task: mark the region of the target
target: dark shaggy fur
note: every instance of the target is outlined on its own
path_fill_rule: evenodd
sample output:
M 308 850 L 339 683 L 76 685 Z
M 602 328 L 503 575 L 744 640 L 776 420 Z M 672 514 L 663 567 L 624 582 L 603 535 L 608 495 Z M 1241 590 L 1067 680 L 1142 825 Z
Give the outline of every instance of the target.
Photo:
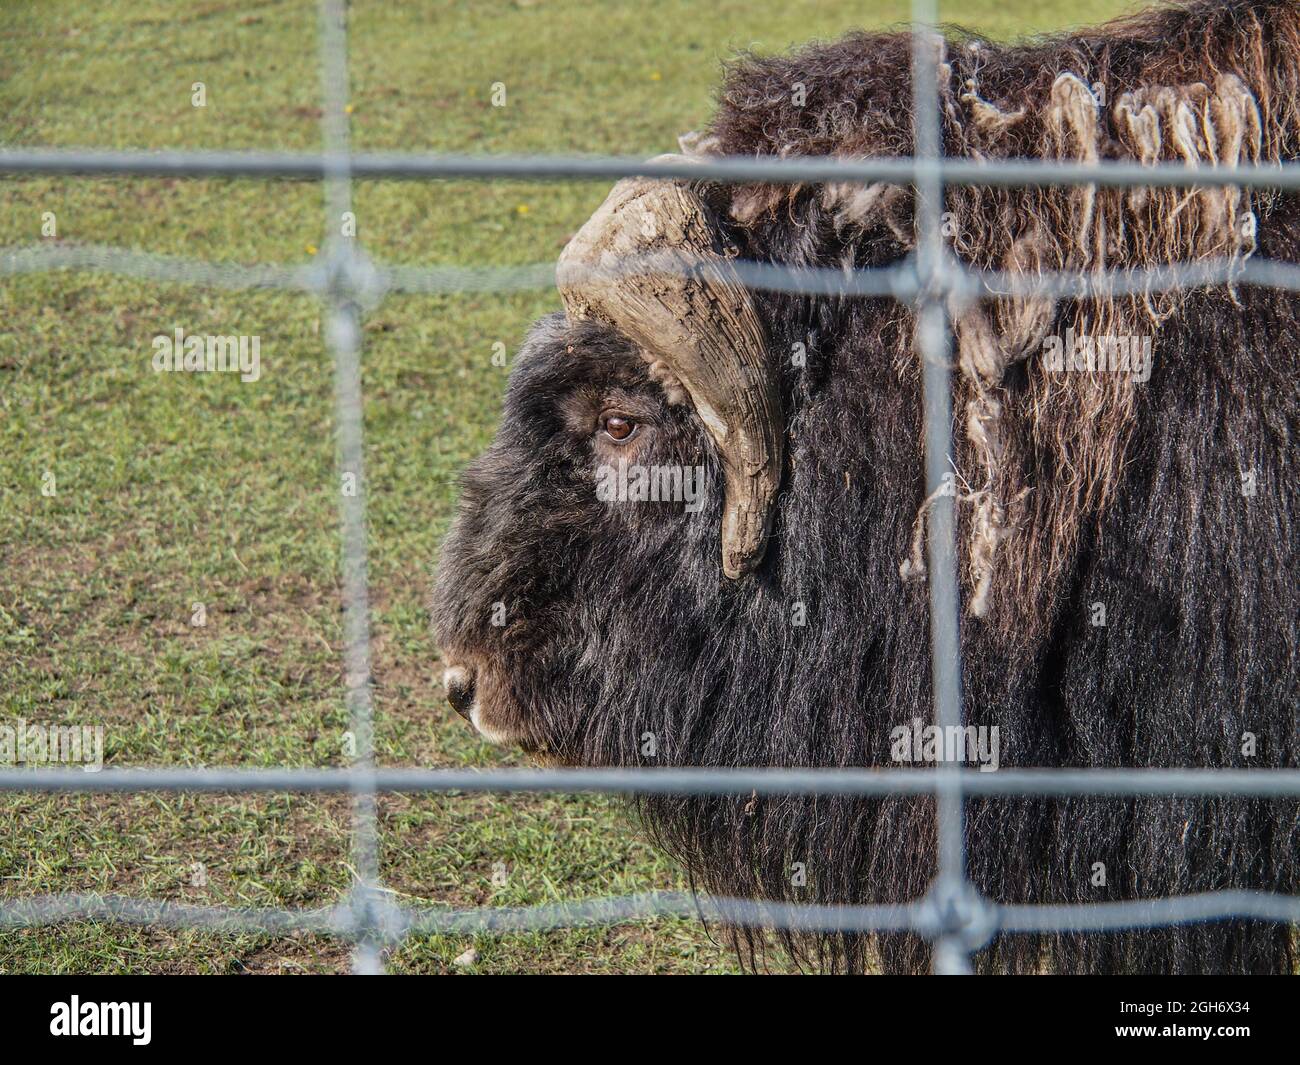
M 671 402 L 642 359 L 615 331 L 551 316 L 535 328 L 516 361 L 497 440 L 466 472 L 461 513 L 444 550 L 433 606 L 439 643 L 492 667 L 492 694 L 527 747 L 569 764 L 636 766 L 890 766 L 890 729 L 932 715 L 924 582 L 903 582 L 923 493 L 918 378 L 908 309 L 888 300 L 757 295 L 788 421 L 788 459 L 770 545 L 762 568 L 748 579 L 725 581 L 718 566 L 721 505 L 716 486 L 700 514 L 680 506 L 611 506 L 596 500 L 594 467 L 620 453 L 635 462 L 703 464 L 718 478 L 712 444 L 688 405 Z M 957 434 L 969 608 L 984 581 L 986 601 L 963 620 L 963 681 L 968 722 L 1000 726 L 1003 766 L 1297 767 L 1296 500 L 1289 452 L 1296 435 L 1300 301 L 1292 294 L 1245 286 L 1195 291 L 1175 298 L 990 303 L 955 309 L 960 372 Z M 1181 100 L 1202 117 L 1202 155 L 1230 140 L 1229 127 L 1246 115 L 1241 161 L 1294 159 L 1300 146 L 1300 13 L 1295 2 L 1203 2 L 1017 48 L 952 36 L 940 69 L 949 155 L 1143 158 L 1143 91 L 1172 119 Z M 967 803 L 970 878 L 988 897 L 1007 902 L 1095 902 L 1238 887 L 1297 893 L 1300 807 L 1292 800 L 973 799 Z M 654 836 L 711 892 L 820 903 L 908 900 L 923 895 L 934 872 L 933 804 L 926 799 L 648 798 L 638 804 Z M 979 265 L 1030 272 L 1252 255 L 1295 262 L 1300 251 L 1300 205 L 1293 195 L 950 190 L 947 202 L 961 259 Z M 859 34 L 778 59 L 743 58 L 729 73 L 712 130 L 711 148 L 729 154 L 907 155 L 911 151 L 907 38 Z M 714 192 L 734 239 L 750 260 L 819 265 L 884 265 L 907 254 L 913 221 L 909 191 L 757 187 Z M 977 957 L 984 971 L 1289 972 L 1295 964 L 1292 930 L 1240 921 L 1101 935 L 1001 936 Z M 1154 335 L 1154 371 L 1145 386 L 1113 375 L 1050 375 L 1041 365 L 1041 338 L 1067 329 Z M 929 964 L 928 946 L 911 936 L 821 936 L 788 944 L 807 963 L 827 970 L 921 971 Z M 642 425 L 622 451 L 599 436 L 600 411 L 617 408 Z M 1245 85 L 1259 115 L 1253 138 L 1248 114 L 1223 102 Z M 792 863 L 806 863 L 808 883 L 792 887 Z M 1158 158 L 1177 158 L 1177 144 L 1154 142 Z M 807 367 L 791 366 L 787 352 L 802 343 Z M 1104 86 L 1105 106 L 1091 107 L 1084 92 Z M 492 625 L 492 604 L 507 604 L 507 624 Z M 1242 755 L 1243 733 L 1258 736 L 1257 754 Z M 807 86 L 807 104 L 791 104 L 791 85 Z M 1092 604 L 1105 604 L 1105 626 L 1092 625 Z M 654 758 L 642 755 L 643 734 L 656 736 Z M 1254 495 L 1243 494 L 1243 473 L 1254 472 Z M 1257 235 L 1234 220 L 1253 214 Z

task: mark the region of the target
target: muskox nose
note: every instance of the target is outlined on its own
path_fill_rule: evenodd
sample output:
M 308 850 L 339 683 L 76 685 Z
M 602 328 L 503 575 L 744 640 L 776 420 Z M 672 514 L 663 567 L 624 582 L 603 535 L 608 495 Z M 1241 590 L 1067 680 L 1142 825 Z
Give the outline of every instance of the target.
M 461 666 L 452 666 L 446 670 L 443 676 L 443 682 L 449 701 L 456 712 L 468 721 L 470 720 L 470 712 L 473 705 L 475 692 L 475 678 L 473 673 Z

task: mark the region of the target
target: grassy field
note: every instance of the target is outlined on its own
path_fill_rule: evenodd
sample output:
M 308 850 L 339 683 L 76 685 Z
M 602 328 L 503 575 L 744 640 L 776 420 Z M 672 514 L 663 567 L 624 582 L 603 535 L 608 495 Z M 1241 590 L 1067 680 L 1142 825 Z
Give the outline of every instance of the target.
M 321 343 L 318 305 L 305 295 L 227 292 L 69 272 L 4 278 L 0 288 L 0 722 L 103 724 L 107 765 L 344 765 L 331 365 Z M 743 47 L 764 51 L 906 17 L 902 0 L 735 0 L 579 3 L 567 0 L 388 3 L 355 3 L 351 20 L 352 131 L 359 149 L 658 153 L 707 120 L 721 59 Z M 308 149 L 320 144 L 314 5 L 296 0 L 169 4 L 148 0 L 95 4 L 6 0 L 0 20 L 0 145 Z M 530 320 L 559 306 L 553 291 L 521 294 L 391 298 L 366 319 L 364 361 L 378 756 L 385 765 L 512 765 L 516 756 L 481 746 L 445 707 L 423 602 L 462 466 L 491 438 L 506 372 L 491 363 L 495 342 L 513 350 Z M 0 796 L 0 898 L 76 890 L 241 905 L 320 905 L 349 885 L 346 799 L 289 796 L 23 797 Z M 390 797 L 381 802 L 384 882 L 402 897 L 457 905 L 524 904 L 682 885 L 673 868 L 643 843 L 615 802 L 588 798 Z M 307 262 L 321 241 L 320 189 L 307 183 L 72 179 L 0 180 L 0 244 L 102 244 L 231 262 Z M 518 264 L 549 261 L 605 194 L 606 184 L 369 183 L 356 188 L 359 235 L 375 258 L 410 264 Z M 0 934 L 0 972 L 289 972 L 346 970 L 347 948 L 325 938 L 222 936 L 79 924 Z M 733 959 L 694 922 L 663 920 L 644 925 L 497 938 L 415 939 L 389 959 L 397 971 L 443 972 L 471 944 L 480 956 L 469 972 L 733 972 Z M 151 338 L 180 326 L 188 332 L 261 336 L 262 378 L 151 372 Z M 943 4 L 943 16 L 995 36 L 1058 28 L 1125 9 L 1115 1 L 971 0 Z M 490 106 L 492 83 L 506 85 L 507 106 Z M 205 82 L 208 106 L 191 105 L 193 82 Z M 58 233 L 42 237 L 47 212 Z

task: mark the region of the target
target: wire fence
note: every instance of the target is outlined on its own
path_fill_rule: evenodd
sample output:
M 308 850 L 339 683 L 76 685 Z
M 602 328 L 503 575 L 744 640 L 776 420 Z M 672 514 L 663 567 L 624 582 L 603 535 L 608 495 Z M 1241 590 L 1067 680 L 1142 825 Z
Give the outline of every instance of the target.
M 1225 259 L 1110 272 L 1050 273 L 1034 278 L 966 268 L 946 254 L 942 236 L 943 185 L 1228 186 L 1300 190 L 1300 164 L 1189 171 L 1182 165 L 943 159 L 934 36 L 937 23 L 936 0 L 912 0 L 914 158 L 869 160 L 717 158 L 686 163 L 611 158 L 499 157 L 350 153 L 347 17 L 344 0 L 320 0 L 319 19 L 323 149 L 322 153 L 0 150 L 0 174 L 281 178 L 324 182 L 326 239 L 316 260 L 304 266 L 217 264 L 100 246 L 0 248 L 0 274 L 85 268 L 155 281 L 238 289 L 277 288 L 316 293 L 324 303 L 327 342 L 334 356 L 338 472 L 353 475 L 357 491 L 340 495 L 346 691 L 356 757 L 348 768 L 0 770 L 0 791 L 95 792 L 346 792 L 352 796 L 354 888 L 334 906 L 312 909 L 234 908 L 72 893 L 0 902 L 0 930 L 82 918 L 228 932 L 285 933 L 301 930 L 344 936 L 354 941 L 353 971 L 382 973 L 381 951 L 414 934 L 537 931 L 678 915 L 744 926 L 807 932 L 913 932 L 931 941 L 936 973 L 970 973 L 972 955 L 1000 932 L 1104 931 L 1236 918 L 1300 924 L 1300 897 L 1248 891 L 1090 904 L 1003 905 L 978 894 L 965 874 L 964 798 L 980 796 L 1203 796 L 1300 797 L 1298 769 L 1007 769 L 989 775 L 948 763 L 931 770 L 844 769 L 384 769 L 374 765 L 361 378 L 361 317 L 391 292 L 434 293 L 536 289 L 554 285 L 556 266 L 420 268 L 374 264 L 354 239 L 333 237 L 351 204 L 353 179 L 604 179 L 634 176 L 731 182 L 896 182 L 916 188 L 916 251 L 895 266 L 849 271 L 735 263 L 740 278 L 754 289 L 843 296 L 888 296 L 914 305 L 923 375 L 926 493 L 934 496 L 928 545 L 932 682 L 937 726 L 962 724 L 954 500 L 940 489 L 952 457 L 950 339 L 945 303 L 950 296 L 977 298 L 1022 293 L 1077 297 L 1232 283 L 1300 291 L 1300 267 L 1290 263 Z M 899 905 L 812 905 L 663 892 L 524 907 L 449 908 L 398 904 L 379 878 L 376 808 L 379 793 L 484 791 L 624 794 L 934 796 L 937 806 L 937 874 L 926 897 Z M 634 273 L 647 267 L 633 259 L 614 272 Z

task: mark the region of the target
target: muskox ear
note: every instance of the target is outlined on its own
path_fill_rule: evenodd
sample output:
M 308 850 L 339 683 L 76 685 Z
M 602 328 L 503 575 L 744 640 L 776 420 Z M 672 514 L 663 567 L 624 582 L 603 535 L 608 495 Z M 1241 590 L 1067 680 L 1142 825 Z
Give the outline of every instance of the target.
M 601 320 L 616 327 L 653 359 L 665 361 L 682 384 L 718 450 L 724 472 L 726 495 L 722 534 L 723 572 L 734 579 L 752 570 L 761 560 L 781 473 L 783 421 L 779 393 L 765 359 L 766 334 L 749 293 L 736 272 L 720 226 L 698 191 L 688 182 L 632 178 L 619 181 L 600 208 L 567 245 L 559 259 L 557 282 L 569 318 Z M 682 156 L 664 156 L 663 160 L 686 161 Z

